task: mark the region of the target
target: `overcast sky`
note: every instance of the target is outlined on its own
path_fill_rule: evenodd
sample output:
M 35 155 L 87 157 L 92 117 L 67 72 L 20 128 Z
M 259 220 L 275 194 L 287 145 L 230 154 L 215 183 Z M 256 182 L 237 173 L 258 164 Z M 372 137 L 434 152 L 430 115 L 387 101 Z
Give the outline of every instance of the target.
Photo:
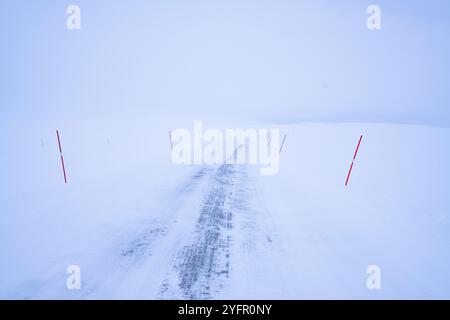
M 223 115 L 284 122 L 293 121 L 374 121 L 450 125 L 450 1 L 394 1 L 332 0 L 328 1 L 204 0 L 132 0 L 46 1 L 0 0 L 1 70 L 0 115 L 29 116 L 150 115 L 173 113 L 192 114 L 198 118 Z M 366 26 L 366 9 L 371 3 L 381 6 L 382 30 L 369 31 Z M 69 31 L 66 27 L 66 7 L 75 3 L 81 7 L 81 30 Z

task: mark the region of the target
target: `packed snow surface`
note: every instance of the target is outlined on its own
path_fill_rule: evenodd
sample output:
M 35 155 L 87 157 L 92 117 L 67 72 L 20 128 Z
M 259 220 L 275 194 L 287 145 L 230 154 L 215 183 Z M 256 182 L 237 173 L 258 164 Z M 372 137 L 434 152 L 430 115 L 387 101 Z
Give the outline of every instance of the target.
M 341 124 L 303 123 L 289 125 L 226 123 L 204 123 L 211 127 L 276 127 L 287 138 L 281 154 L 278 175 L 261 176 L 258 166 L 233 164 L 213 165 L 174 165 L 171 161 L 168 131 L 177 127 L 191 128 L 193 119 L 166 119 L 138 118 L 17 120 L 3 121 L 0 157 L 0 297 L 23 299 L 242 299 L 342 299 L 450 298 L 450 201 L 447 193 L 450 188 L 450 128 L 389 124 L 346 123 Z M 81 290 L 68 290 L 66 268 L 77 264 L 81 271 Z M 380 266 L 381 274 L 381 290 L 369 290 L 366 284 L 368 277 L 367 268 L 372 265 Z M 55 129 L 60 131 L 68 182 L 64 184 Z M 348 186 L 343 185 L 361 133 L 363 137 L 352 171 Z

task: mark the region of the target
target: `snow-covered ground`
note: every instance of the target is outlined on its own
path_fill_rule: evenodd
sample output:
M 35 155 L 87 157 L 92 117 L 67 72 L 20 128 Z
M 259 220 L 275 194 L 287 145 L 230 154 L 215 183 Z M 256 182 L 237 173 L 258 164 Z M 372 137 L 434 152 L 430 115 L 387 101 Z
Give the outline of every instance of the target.
M 342 124 L 312 123 L 267 126 L 279 128 L 287 137 L 280 158 L 280 169 L 277 175 L 261 177 L 258 167 L 249 165 L 175 165 L 171 163 L 168 131 L 180 127 L 191 128 L 193 119 L 129 118 L 32 119 L 3 118 L 0 157 L 0 297 L 24 299 L 88 299 L 99 298 L 178 299 L 243 298 L 247 299 L 354 298 L 450 298 L 450 201 L 447 193 L 450 188 L 450 128 L 390 124 L 346 123 Z M 82 285 L 80 290 L 68 290 L 66 268 L 70 265 L 80 265 Z M 366 268 L 377 264 L 381 270 L 381 290 L 368 290 Z M 68 183 L 64 185 L 55 130 L 60 130 Z M 362 133 L 363 137 L 348 186 L 344 184 L 358 139 Z M 242 123 L 229 122 L 219 124 L 230 128 L 243 127 Z

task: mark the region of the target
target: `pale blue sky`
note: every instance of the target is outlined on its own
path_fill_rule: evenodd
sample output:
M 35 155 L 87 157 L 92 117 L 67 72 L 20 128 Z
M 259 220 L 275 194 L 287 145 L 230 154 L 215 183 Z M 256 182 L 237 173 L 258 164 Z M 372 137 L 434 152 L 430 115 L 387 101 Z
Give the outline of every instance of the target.
M 183 113 L 199 116 L 224 115 L 263 120 L 292 121 L 379 121 L 443 125 L 450 126 L 450 62 L 450 1 L 361 1 L 354 0 L 304 1 L 230 0 L 216 1 L 166 0 L 162 1 L 136 0 L 42 1 L 0 0 L 1 70 L 0 116 L 72 116 Z M 79 32 L 66 30 L 66 6 L 78 3 L 82 12 L 82 28 Z M 369 4 L 378 4 L 382 11 L 382 31 L 369 31 L 366 27 L 366 9 Z

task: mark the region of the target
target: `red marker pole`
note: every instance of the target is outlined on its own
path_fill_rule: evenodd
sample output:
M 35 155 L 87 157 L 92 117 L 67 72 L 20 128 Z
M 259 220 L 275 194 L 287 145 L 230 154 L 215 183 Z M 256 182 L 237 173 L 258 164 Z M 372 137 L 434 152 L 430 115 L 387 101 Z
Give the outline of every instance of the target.
M 352 171 L 353 165 L 357 155 L 362 139 L 363 136 L 361 135 L 358 142 L 354 155 L 350 168 L 348 172 L 347 178 L 346 179 L 345 186 L 347 186 L 349 181 L 350 176 Z
M 61 145 L 60 141 L 59 132 L 57 129 L 56 131 L 58 143 L 60 154 L 62 166 L 64 176 L 64 180 L 66 184 L 67 183 L 67 179 L 66 174 L 64 162 L 62 151 Z

